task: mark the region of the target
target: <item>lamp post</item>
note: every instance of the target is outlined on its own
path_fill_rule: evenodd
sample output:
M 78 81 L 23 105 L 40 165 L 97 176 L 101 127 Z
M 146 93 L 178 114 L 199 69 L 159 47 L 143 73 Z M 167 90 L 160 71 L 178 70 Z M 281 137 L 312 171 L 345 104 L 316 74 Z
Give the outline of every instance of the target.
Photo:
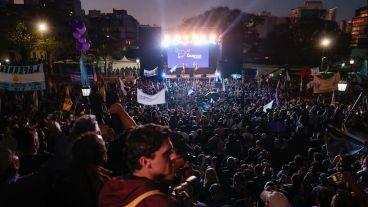
M 42 44 L 44 44 L 43 49 L 44 54 L 45 62 L 48 63 L 48 57 L 46 45 L 46 40 L 44 36 L 46 32 L 47 33 L 49 29 L 47 24 L 44 22 L 39 22 L 37 25 L 38 32 L 40 33 Z
M 355 62 L 354 59 L 350 59 L 349 64 L 350 62 L 350 72 L 353 71 L 353 66 Z M 356 70 L 354 73 L 356 74 Z
M 81 91 L 82 89 L 82 93 L 83 97 L 88 97 L 90 95 L 91 91 L 91 90 L 90 86 L 86 84 L 87 85 L 83 85 Z
M 344 81 L 339 81 L 338 84 L 338 91 L 344 92 L 345 90 L 346 92 L 347 85 L 348 84 Z
M 326 49 L 331 45 L 332 41 L 330 38 L 326 37 L 325 37 L 321 39 L 320 44 L 322 48 L 322 52 L 321 65 L 321 71 L 323 68 L 324 60 L 326 57 L 324 55 Z

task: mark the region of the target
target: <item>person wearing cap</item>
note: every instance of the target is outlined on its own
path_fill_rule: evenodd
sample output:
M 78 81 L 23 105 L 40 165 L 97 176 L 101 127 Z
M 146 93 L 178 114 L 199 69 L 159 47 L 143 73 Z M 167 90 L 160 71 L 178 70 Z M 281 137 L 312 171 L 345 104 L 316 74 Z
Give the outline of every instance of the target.
M 271 181 L 269 181 L 265 184 L 264 189 L 264 190 L 260 195 L 260 197 L 265 204 L 265 207 L 289 207 L 290 205 L 288 200 L 286 196 L 281 192 L 277 190 L 277 187 L 275 183 Z

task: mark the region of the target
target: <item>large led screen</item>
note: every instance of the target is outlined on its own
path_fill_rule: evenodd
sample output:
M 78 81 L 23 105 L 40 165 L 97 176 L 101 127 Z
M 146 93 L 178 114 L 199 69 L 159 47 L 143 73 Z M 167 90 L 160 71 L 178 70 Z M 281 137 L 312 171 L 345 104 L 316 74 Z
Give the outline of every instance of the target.
M 176 46 L 171 46 L 167 49 L 168 65 L 169 68 L 178 67 L 182 67 L 184 63 L 186 68 L 194 68 L 197 66 L 200 68 L 205 68 L 209 67 L 209 46 L 207 45 L 174 45 Z

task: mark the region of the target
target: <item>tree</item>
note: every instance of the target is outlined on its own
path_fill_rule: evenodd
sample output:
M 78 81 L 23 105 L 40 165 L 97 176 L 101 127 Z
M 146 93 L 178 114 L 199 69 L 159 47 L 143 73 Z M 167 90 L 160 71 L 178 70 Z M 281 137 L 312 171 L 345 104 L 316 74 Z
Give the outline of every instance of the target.
M 14 30 L 9 32 L 8 35 L 8 39 L 15 49 L 19 49 L 21 57 L 21 61 L 24 62 L 28 60 L 29 59 L 29 55 L 32 50 L 34 47 L 36 41 L 36 37 L 35 36 L 28 28 L 24 22 L 20 21 L 18 22 L 17 22 Z
M 339 30 L 338 26 L 335 22 L 315 19 L 295 24 L 282 24 L 275 27 L 274 31 L 270 33 L 266 39 L 262 41 L 262 50 L 268 54 L 273 63 L 278 64 L 303 65 L 314 66 L 319 66 L 321 61 L 322 51 L 320 44 L 322 37 L 327 36 L 333 39 L 333 43 L 329 47 L 325 49 L 325 55 L 331 64 L 335 61 L 339 61 L 344 57 L 349 55 L 349 40 L 348 36 Z

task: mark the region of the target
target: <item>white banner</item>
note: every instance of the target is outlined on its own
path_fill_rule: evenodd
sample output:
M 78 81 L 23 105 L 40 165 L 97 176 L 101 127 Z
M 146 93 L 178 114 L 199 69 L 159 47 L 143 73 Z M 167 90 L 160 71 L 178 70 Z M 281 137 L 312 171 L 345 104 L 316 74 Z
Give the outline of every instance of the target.
M 144 105 L 153 105 L 164 104 L 166 103 L 165 98 L 165 89 L 163 89 L 159 92 L 153 95 L 145 94 L 141 89 L 137 89 L 137 102 Z
M 145 70 L 144 68 L 144 76 L 146 77 L 150 77 L 158 75 L 157 74 L 158 67 L 157 69 L 157 67 L 152 70 Z

